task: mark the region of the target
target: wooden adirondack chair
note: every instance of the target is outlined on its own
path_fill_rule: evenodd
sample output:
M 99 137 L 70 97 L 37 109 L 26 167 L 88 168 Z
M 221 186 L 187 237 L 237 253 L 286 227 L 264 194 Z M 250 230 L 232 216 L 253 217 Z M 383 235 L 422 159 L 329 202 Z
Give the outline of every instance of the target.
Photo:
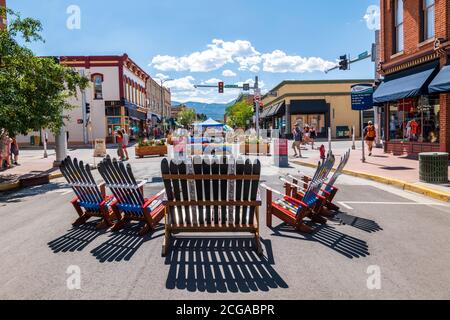
M 316 189 L 321 183 L 318 179 L 313 179 L 309 185 L 309 187 L 302 200 L 297 199 L 288 194 L 284 194 L 264 184 L 262 187 L 266 189 L 266 220 L 268 228 L 272 228 L 272 216 L 275 216 L 289 225 L 293 226 L 298 231 L 304 233 L 312 233 L 313 228 L 305 224 L 305 219 L 308 218 L 317 223 L 325 223 L 327 222 L 320 218 L 316 212 L 318 202 L 321 201 L 321 197 L 312 190 Z M 275 201 L 273 199 L 274 193 L 282 196 L 281 198 Z
M 86 223 L 90 218 L 95 217 L 102 218 L 102 220 L 97 226 L 98 229 L 103 229 L 113 226 L 113 213 L 110 204 L 114 200 L 114 196 L 107 196 L 104 182 L 103 184 L 97 185 L 94 179 L 89 165 L 84 165 L 82 161 L 80 162 L 76 159 L 71 160 L 71 157 L 67 157 L 60 165 L 60 170 L 70 186 L 71 186 L 76 196 L 71 202 L 79 216 L 79 218 L 72 224 L 75 226 L 79 226 Z
M 319 162 L 318 168 L 315 174 L 312 178 L 305 176 L 303 178 L 303 186 L 299 185 L 299 179 L 290 175 L 286 177 L 292 178 L 292 182 L 285 179 L 281 179 L 285 184 L 286 194 L 298 200 L 302 201 L 306 194 L 308 190 L 312 191 L 318 198 L 315 204 L 314 212 L 319 213 L 317 214 L 323 213 L 327 200 L 326 195 L 322 193 L 322 188 L 327 180 L 332 170 L 335 163 L 335 158 L 333 154 L 329 153 L 325 161 L 321 165 Z M 317 182 L 312 185 L 312 181 Z M 316 220 L 320 220 L 320 218 L 316 218 Z M 322 222 L 326 221 L 322 219 Z
M 160 198 L 164 195 L 164 190 L 160 192 L 152 198 L 148 199 L 144 197 L 144 192 L 143 188 L 146 183 L 145 181 L 138 183 L 135 178 L 129 164 L 125 167 L 123 163 L 108 157 L 99 164 L 99 171 L 107 185 L 114 195 L 116 199 L 110 204 L 118 221 L 113 227 L 111 231 L 118 231 L 131 221 L 145 222 L 145 225 L 139 233 L 142 236 L 152 231 L 164 216 L 164 206 Z
M 206 157 L 195 156 L 190 163 L 178 163 L 164 159 L 161 165 L 162 174 L 167 195 L 165 225 L 165 238 L 161 255 L 166 256 L 170 243 L 171 235 L 183 232 L 248 232 L 254 234 L 257 254 L 262 255 L 262 249 L 260 241 L 259 211 L 261 204 L 258 191 L 261 171 L 261 163 L 257 159 L 253 164 L 248 160 L 244 161 L 241 157 L 236 161 L 231 157 Z
M 337 179 L 341 176 L 343 171 L 349 160 L 350 156 L 351 150 L 348 150 L 341 158 L 340 164 L 339 164 L 331 178 L 326 182 L 324 182 L 319 193 L 325 199 L 325 203 L 322 205 L 329 210 L 334 211 L 339 211 L 340 208 L 333 203 L 333 201 L 339 189 L 335 187 Z M 293 179 L 293 183 L 297 184 L 299 180 L 302 180 L 304 184 L 303 189 L 303 193 L 307 187 L 312 178 L 304 175 L 302 178 L 298 178 L 291 175 L 289 177 Z

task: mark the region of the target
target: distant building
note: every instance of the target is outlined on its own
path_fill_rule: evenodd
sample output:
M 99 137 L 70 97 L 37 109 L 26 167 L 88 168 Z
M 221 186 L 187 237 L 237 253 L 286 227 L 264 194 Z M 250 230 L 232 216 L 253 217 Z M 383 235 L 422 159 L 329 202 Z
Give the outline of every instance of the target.
M 160 85 L 157 80 L 153 79 L 150 77 L 148 81 L 146 86 L 147 90 L 148 107 L 149 111 L 149 121 L 152 126 L 164 126 L 166 120 L 170 118 L 171 96 L 170 89 Z
M 351 86 L 360 83 L 373 83 L 373 79 L 366 79 L 362 80 L 334 80 L 312 81 L 284 81 L 270 91 L 276 92 L 276 96 L 270 95 L 264 96 L 262 101 L 263 109 L 260 116 L 264 128 L 278 129 L 289 137 L 293 129 L 297 123 L 301 123 L 303 126 L 308 125 L 315 128 L 319 137 L 327 137 L 328 133 L 328 128 L 332 128 L 332 138 L 339 138 L 349 137 L 353 126 L 355 126 L 357 135 L 360 135 L 360 119 L 359 112 L 351 110 Z
M 176 119 L 178 117 L 178 113 L 182 111 L 184 109 L 189 107 L 185 106 L 187 105 L 181 104 L 177 106 L 172 106 L 171 109 L 171 118 Z
M 434 151 L 450 152 L 450 68 L 449 64 L 450 42 L 450 2 L 446 0 L 408 1 L 399 0 L 381 0 L 381 61 L 379 65 L 379 71 L 385 78 L 375 93 L 374 101 L 385 108 L 385 144 L 386 152 L 398 154 L 416 154 L 421 152 Z
M 126 54 L 117 56 L 66 56 L 60 57 L 60 63 L 65 66 L 74 68 L 90 80 L 90 84 L 85 91 L 85 97 L 90 109 L 90 126 L 88 132 L 88 139 L 90 143 L 95 139 L 105 139 L 109 142 L 113 142 L 115 132 L 122 127 L 133 136 L 137 137 L 145 132 L 149 126 L 148 122 L 150 111 L 147 89 L 150 76 Z M 78 92 L 76 97 L 69 98 L 67 102 L 76 107 L 66 112 L 66 129 L 68 133 L 68 143 L 74 145 L 84 144 L 83 128 L 87 124 L 83 122 L 82 93 Z M 42 133 L 31 133 L 25 137 L 19 137 L 19 142 L 26 143 L 30 141 L 30 135 L 42 135 Z M 49 142 L 54 143 L 54 137 L 49 133 Z

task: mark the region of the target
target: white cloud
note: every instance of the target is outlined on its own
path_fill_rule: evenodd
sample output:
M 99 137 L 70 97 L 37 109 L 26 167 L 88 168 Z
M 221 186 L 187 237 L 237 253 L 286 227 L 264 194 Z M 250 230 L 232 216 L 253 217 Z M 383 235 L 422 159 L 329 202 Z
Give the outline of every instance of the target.
M 216 85 L 220 82 L 222 82 L 222 80 L 221 79 L 213 78 L 208 80 L 207 80 L 203 82 L 203 84 L 210 85 Z
M 372 5 L 367 8 L 367 9 L 366 13 L 363 18 L 366 22 L 367 28 L 370 30 L 375 30 L 380 29 L 380 18 L 381 16 L 380 7 L 376 5 Z
M 222 76 L 227 77 L 233 77 L 237 76 L 237 74 L 231 70 L 225 70 L 222 72 Z
M 256 66 L 260 64 L 262 61 L 261 55 L 260 53 L 256 53 L 256 54 L 250 56 L 244 57 L 237 57 L 236 60 L 240 65 L 239 70 L 242 71 L 250 70 L 251 68 Z
M 336 64 L 335 62 L 327 61 L 321 58 L 317 57 L 307 57 L 309 58 L 298 56 L 289 56 L 284 52 L 280 50 L 276 50 L 271 53 L 266 54 L 262 55 L 263 63 L 263 70 L 267 72 L 276 73 L 286 73 L 290 72 L 295 73 L 301 73 L 319 71 L 324 71 L 335 66 Z
M 157 80 L 166 80 L 170 78 L 170 77 L 161 73 L 159 73 L 155 75 L 154 79 Z
M 153 58 L 151 65 L 156 69 L 162 71 L 172 71 L 209 72 L 219 69 L 229 63 L 234 63 L 237 58 L 241 59 L 242 58 L 251 57 L 260 55 L 249 41 L 239 40 L 232 42 L 227 42 L 222 40 L 214 39 L 211 44 L 208 45 L 206 50 L 198 52 L 195 52 L 187 56 L 177 57 L 165 55 L 159 55 Z
M 195 90 L 194 83 L 193 83 L 196 79 L 191 76 L 187 76 L 185 77 L 169 81 L 166 82 L 165 86 L 171 89 L 172 90 L 181 90 L 188 91 Z
M 254 73 L 258 73 L 260 71 L 260 67 L 256 65 L 253 66 L 248 70 Z

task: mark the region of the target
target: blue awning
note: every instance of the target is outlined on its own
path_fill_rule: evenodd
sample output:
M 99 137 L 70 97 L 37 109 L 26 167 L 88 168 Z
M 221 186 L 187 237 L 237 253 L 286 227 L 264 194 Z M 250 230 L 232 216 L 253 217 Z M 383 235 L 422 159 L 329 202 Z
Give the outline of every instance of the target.
M 429 93 L 431 93 L 450 92 L 450 66 L 447 65 L 442 68 L 439 73 L 431 83 L 429 87 Z
M 403 76 L 395 76 L 391 77 L 391 80 L 387 78 L 376 90 L 373 97 L 374 103 L 381 103 L 415 97 L 428 92 L 427 85 L 431 79 L 436 68 L 434 65 L 427 69 Z

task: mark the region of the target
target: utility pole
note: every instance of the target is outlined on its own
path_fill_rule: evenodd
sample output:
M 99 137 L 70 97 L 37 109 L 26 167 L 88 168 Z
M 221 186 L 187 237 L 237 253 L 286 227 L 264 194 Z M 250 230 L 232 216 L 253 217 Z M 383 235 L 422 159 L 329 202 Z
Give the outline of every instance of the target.
M 373 46 L 372 55 L 372 60 L 374 63 L 375 74 L 375 78 L 374 78 L 376 82 L 381 79 L 380 78 L 380 74 L 378 72 L 378 63 L 380 60 L 380 54 L 379 50 L 380 46 L 380 31 L 376 29 L 375 34 L 375 42 Z M 376 130 L 376 139 L 375 143 L 377 148 L 382 148 L 381 129 L 381 124 L 382 126 L 380 107 L 376 106 L 374 106 L 374 119 Z
M 255 77 L 254 92 L 254 102 L 256 115 L 256 119 L 255 124 L 257 136 L 259 139 L 260 135 L 260 129 L 259 125 L 260 115 L 260 107 L 261 91 L 259 87 L 259 77 L 257 76 Z

